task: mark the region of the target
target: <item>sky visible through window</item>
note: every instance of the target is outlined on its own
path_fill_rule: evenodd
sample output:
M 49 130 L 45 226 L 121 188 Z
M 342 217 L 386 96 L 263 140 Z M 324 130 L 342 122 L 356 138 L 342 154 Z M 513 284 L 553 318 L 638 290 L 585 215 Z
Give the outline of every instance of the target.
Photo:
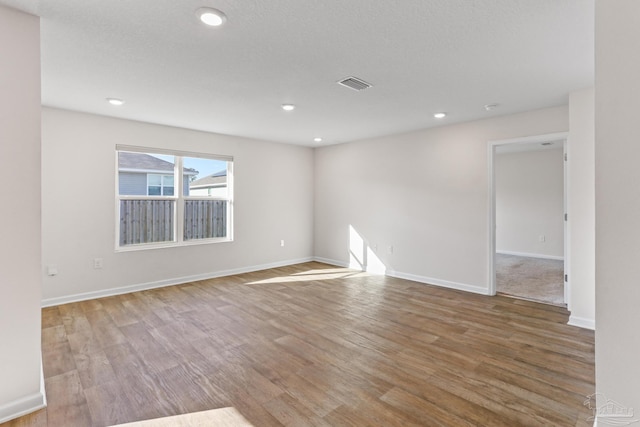
M 184 167 L 194 169 L 198 171 L 198 176 L 194 179 L 199 179 L 227 169 L 227 162 L 219 160 L 202 158 L 184 157 Z M 174 163 L 174 156 L 168 155 L 156 154 L 148 153 L 152 156 L 168 162 Z

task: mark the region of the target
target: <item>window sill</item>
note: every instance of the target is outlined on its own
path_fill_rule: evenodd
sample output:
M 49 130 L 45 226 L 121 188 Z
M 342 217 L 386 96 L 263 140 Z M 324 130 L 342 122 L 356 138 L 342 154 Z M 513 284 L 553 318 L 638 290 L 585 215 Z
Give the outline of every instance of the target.
M 201 239 L 179 242 L 165 242 L 155 243 L 139 244 L 124 246 L 118 246 L 114 249 L 116 253 L 123 252 L 129 252 L 149 250 L 194 246 L 222 243 L 228 243 L 233 242 L 233 239 L 221 238 L 213 238 L 211 239 Z

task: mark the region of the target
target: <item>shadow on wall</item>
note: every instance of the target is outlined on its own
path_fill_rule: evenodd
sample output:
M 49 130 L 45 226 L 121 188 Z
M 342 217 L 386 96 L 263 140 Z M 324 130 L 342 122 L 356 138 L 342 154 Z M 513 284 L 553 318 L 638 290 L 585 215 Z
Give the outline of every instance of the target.
M 356 229 L 351 225 L 349 225 L 349 268 L 361 270 L 374 274 L 378 274 L 385 275 L 387 268 L 368 243 Z

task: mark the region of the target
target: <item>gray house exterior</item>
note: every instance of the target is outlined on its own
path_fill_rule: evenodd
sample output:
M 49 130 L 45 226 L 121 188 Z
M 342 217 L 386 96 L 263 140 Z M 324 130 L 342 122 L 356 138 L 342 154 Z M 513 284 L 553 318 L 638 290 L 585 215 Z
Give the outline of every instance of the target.
M 145 153 L 129 152 L 121 152 L 118 153 L 118 179 L 119 195 L 158 196 L 173 196 L 174 191 L 173 186 L 174 164 Z M 198 171 L 189 168 L 185 168 L 183 181 L 184 195 L 189 195 L 189 182 L 192 176 L 198 175 Z
M 228 195 L 227 184 L 227 169 L 215 173 L 193 181 L 190 184 L 190 194 L 194 196 L 215 196 L 224 197 Z

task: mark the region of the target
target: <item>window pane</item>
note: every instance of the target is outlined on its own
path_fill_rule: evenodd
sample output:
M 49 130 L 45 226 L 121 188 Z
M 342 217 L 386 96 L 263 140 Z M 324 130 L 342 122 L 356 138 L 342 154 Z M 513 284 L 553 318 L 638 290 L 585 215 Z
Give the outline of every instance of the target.
M 228 198 L 227 180 L 228 162 L 220 160 L 201 158 L 184 157 L 184 179 L 185 185 L 183 194 L 186 196 L 203 196 Z
M 166 185 L 163 189 L 163 195 L 166 196 L 173 196 L 174 194 L 174 188 L 173 186 L 169 187 L 166 187 Z
M 184 239 L 188 240 L 227 237 L 227 206 L 228 202 L 225 200 L 185 200 L 185 207 L 184 214 L 185 218 L 184 225 Z
M 148 195 L 151 196 L 158 196 L 162 195 L 161 192 L 161 187 L 159 186 L 149 186 L 148 191 Z
M 161 175 L 172 175 L 175 167 L 175 156 L 148 153 L 118 151 L 118 195 L 134 195 L 143 196 L 147 195 L 148 185 L 161 186 Z
M 120 246 L 124 246 L 147 243 L 158 242 L 167 242 L 174 241 L 175 205 L 175 200 L 120 200 L 120 234 L 119 238 L 120 242 Z
M 174 185 L 174 176 L 172 175 L 165 175 L 163 176 L 162 177 L 162 182 L 163 186 L 168 186 L 173 187 Z

